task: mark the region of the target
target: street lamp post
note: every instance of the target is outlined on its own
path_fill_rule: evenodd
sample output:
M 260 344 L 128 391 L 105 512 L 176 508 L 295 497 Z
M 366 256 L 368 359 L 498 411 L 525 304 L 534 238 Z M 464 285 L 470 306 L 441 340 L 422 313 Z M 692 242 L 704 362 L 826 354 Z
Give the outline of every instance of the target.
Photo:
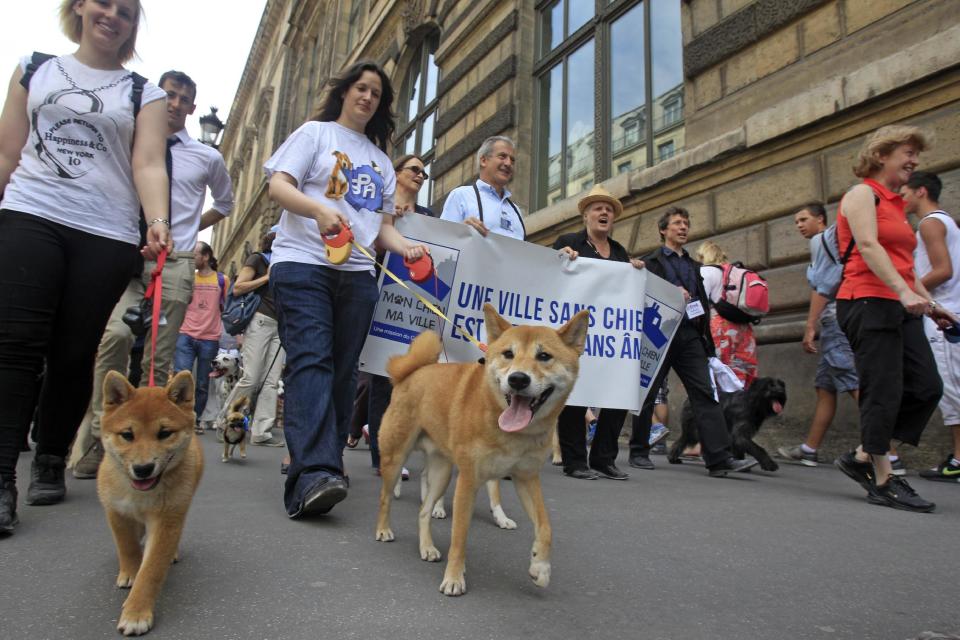
M 213 148 L 218 149 L 218 137 L 226 125 L 221 121 L 217 115 L 218 108 L 211 105 L 210 112 L 200 118 L 201 135 L 200 142 Z

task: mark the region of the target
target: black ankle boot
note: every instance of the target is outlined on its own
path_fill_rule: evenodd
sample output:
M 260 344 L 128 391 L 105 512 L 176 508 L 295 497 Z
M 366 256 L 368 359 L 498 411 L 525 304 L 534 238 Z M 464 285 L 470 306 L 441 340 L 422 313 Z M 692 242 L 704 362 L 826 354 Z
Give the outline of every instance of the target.
M 0 476 L 0 535 L 4 535 L 12 533 L 15 527 L 19 522 L 16 510 L 18 496 L 15 482 L 11 480 L 7 480 Z
M 32 505 L 52 505 L 63 501 L 65 497 L 65 458 L 49 454 L 37 454 L 31 466 L 31 482 L 28 488 L 26 499 L 26 503 Z

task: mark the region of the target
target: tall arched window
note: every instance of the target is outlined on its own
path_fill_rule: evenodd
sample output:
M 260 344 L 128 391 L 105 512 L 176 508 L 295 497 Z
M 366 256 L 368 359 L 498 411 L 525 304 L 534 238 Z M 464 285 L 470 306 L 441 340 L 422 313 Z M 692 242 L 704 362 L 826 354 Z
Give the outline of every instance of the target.
M 404 124 L 398 129 L 396 155 L 414 153 L 422 157 L 428 174 L 434 155 L 435 142 L 434 135 L 434 128 L 437 106 L 437 90 L 439 71 L 434 58 L 440 36 L 434 32 L 423 40 L 413 57 L 404 81 L 400 98 L 401 116 Z M 427 207 L 432 200 L 433 184 L 428 180 L 421 189 L 418 198 L 418 204 Z

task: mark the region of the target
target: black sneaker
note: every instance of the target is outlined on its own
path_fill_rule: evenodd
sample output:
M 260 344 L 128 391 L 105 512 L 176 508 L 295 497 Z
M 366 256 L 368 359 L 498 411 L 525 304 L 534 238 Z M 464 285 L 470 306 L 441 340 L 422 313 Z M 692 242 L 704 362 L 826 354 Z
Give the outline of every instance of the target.
M 867 499 L 869 503 L 887 506 L 898 509 L 916 512 L 932 512 L 935 508 L 935 503 L 927 501 L 920 497 L 904 478 L 891 475 L 887 483 L 875 487 L 875 493 L 867 495 Z
M 753 467 L 760 463 L 755 459 L 751 458 L 740 460 L 731 457 L 723 462 L 708 467 L 708 472 L 710 477 L 724 477 L 729 473 L 738 473 L 748 472 Z
M 0 476 L 0 535 L 4 535 L 11 534 L 19 521 L 16 510 L 17 504 L 17 491 L 15 482 L 11 480 L 5 480 Z
M 300 501 L 295 507 L 292 513 L 287 513 L 291 519 L 297 519 L 307 516 L 326 514 L 338 503 L 347 497 L 347 485 L 343 478 L 334 476 L 325 476 L 316 481 L 310 488 L 305 491 Z
M 601 465 L 593 466 L 590 468 L 601 476 L 599 477 L 615 480 L 628 480 L 629 475 L 620 470 L 613 464 L 609 464 L 607 465 Z
M 65 497 L 65 458 L 49 454 L 37 454 L 31 465 L 31 480 L 25 501 L 27 504 L 39 506 L 56 504 L 62 502 Z
M 647 470 L 654 470 L 655 466 L 654 464 L 647 455 L 637 455 L 629 457 L 628 462 L 629 466 L 635 468 Z
M 955 463 L 953 455 L 948 455 L 945 461 L 933 469 L 919 471 L 920 477 L 932 481 L 960 483 L 960 464 Z
M 835 466 L 865 489 L 869 496 L 876 496 L 875 472 L 872 463 L 868 462 L 859 462 L 855 456 L 855 452 L 851 451 L 840 456 L 835 460 Z
M 564 470 L 564 474 L 575 479 L 592 480 L 597 480 L 600 476 L 597 472 L 587 468 L 573 468 L 568 470 Z

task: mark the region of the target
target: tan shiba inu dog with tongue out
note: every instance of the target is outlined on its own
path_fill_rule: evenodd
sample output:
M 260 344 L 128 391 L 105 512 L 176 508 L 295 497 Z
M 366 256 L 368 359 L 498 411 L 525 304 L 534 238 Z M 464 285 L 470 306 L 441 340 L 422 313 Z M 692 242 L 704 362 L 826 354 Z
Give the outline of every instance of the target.
M 440 591 L 449 596 L 460 596 L 467 590 L 464 576 L 466 539 L 478 487 L 486 481 L 511 475 L 523 507 L 534 524 L 535 536 L 528 573 L 538 586 L 547 587 L 550 577 L 551 530 L 542 495 L 539 474 L 550 448 L 556 422 L 577 377 L 588 328 L 589 311 L 581 311 L 558 330 L 543 326 L 513 326 L 486 303 L 484 310 L 489 344 L 484 364 L 437 364 L 442 345 L 436 333 L 424 332 L 413 341 L 407 354 L 392 358 L 386 368 L 394 384 L 392 400 L 383 418 L 380 435 L 382 485 L 376 539 L 389 542 L 395 538 L 388 522 L 392 491 L 409 452 L 416 446 L 426 453 L 427 490 L 419 514 L 419 546 L 422 560 L 438 561 L 441 555 L 434 545 L 430 531 L 432 506 L 448 487 L 454 463 L 459 468 L 453 503 L 453 525 L 448 561 Z
M 153 625 L 155 602 L 171 564 L 176 558 L 178 545 L 187 513 L 203 470 L 202 450 L 194 432 L 194 380 L 189 371 L 181 371 L 163 388 L 134 388 L 117 372 L 109 372 L 104 381 L 104 412 L 102 420 L 102 440 L 106 455 L 99 469 L 97 480 L 98 494 L 116 543 L 119 567 L 116 583 L 119 588 L 132 588 L 122 608 L 117 629 L 125 635 L 138 635 L 148 632 Z

